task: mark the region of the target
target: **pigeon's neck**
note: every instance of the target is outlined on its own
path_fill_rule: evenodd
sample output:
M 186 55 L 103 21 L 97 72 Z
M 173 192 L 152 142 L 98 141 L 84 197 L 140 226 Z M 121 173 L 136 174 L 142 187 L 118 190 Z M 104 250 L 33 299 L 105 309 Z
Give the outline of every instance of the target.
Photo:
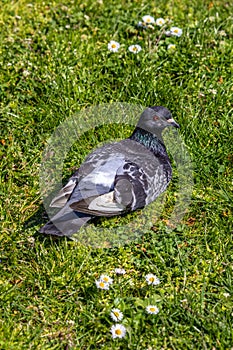
M 159 155 L 163 156 L 167 156 L 165 145 L 163 144 L 161 135 L 159 136 L 160 135 L 157 136 L 139 127 L 136 127 L 133 133 L 130 137 L 130 139 L 138 142 L 143 145 L 157 156 Z

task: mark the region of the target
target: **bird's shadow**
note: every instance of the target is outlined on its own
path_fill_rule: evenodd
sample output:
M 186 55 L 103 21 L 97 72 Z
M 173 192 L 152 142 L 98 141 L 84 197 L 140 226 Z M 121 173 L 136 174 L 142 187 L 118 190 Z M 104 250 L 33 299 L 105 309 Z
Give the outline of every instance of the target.
M 40 204 L 39 204 L 37 209 L 28 219 L 24 221 L 23 226 L 23 227 L 25 231 L 33 229 L 33 237 L 42 242 L 47 241 L 45 242 L 51 243 L 51 239 L 54 241 L 59 241 L 61 237 L 55 236 L 50 236 L 43 234 L 39 233 L 39 228 L 43 226 L 45 222 L 49 220 L 48 216 L 42 203 Z
M 24 221 L 23 226 L 24 231 L 29 231 L 33 230 L 34 231 L 33 236 L 34 238 L 39 239 L 39 241 L 44 242 L 45 238 L 47 242 L 55 241 L 59 241 L 63 240 L 67 238 L 66 236 L 62 236 L 50 235 L 44 234 L 39 232 L 39 230 L 48 220 L 49 222 L 49 217 L 47 213 L 43 204 L 43 203 L 39 204 L 37 209 L 28 219 Z M 95 218 L 89 220 L 88 225 L 92 224 L 92 225 L 96 226 L 101 225 L 101 224 L 106 218 L 99 217 L 95 217 Z M 120 215 L 121 217 L 125 217 L 129 214 L 127 213 Z
M 30 232 L 33 237 L 38 241 L 47 247 L 49 247 L 53 243 L 63 244 L 67 239 L 70 240 L 68 237 L 64 236 L 49 235 L 39 232 L 39 230 L 49 219 L 48 215 L 43 204 L 44 203 L 39 204 L 37 209 L 28 219 L 24 221 L 23 226 L 24 231 Z M 128 220 L 130 215 L 135 212 L 130 213 L 126 213 L 119 215 L 116 217 L 107 218 L 103 217 L 96 217 L 88 221 L 87 228 L 90 224 L 95 227 L 103 227 L 107 224 L 106 220 L 110 220 L 115 218 L 116 221 L 115 226 L 116 231 L 119 224 L 119 216 L 123 221 L 125 217 Z M 118 245 L 112 245 L 108 246 L 94 246 L 100 248 L 108 248 L 115 249 Z M 111 227 L 112 223 L 108 223 Z

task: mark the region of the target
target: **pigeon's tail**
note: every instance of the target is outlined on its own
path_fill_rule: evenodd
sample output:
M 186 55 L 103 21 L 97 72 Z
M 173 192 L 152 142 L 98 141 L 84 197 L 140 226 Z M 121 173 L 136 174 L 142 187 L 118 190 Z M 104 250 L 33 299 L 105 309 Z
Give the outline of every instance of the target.
M 92 216 L 78 212 L 72 210 L 69 206 L 66 206 L 58 212 L 54 217 L 41 228 L 40 228 L 39 232 L 42 233 L 60 236 L 71 236 L 75 233 L 92 218 Z

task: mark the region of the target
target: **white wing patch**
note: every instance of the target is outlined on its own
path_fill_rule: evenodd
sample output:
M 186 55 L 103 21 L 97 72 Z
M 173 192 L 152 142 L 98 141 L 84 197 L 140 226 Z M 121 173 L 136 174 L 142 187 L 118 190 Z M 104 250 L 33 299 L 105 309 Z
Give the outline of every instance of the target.
M 125 206 L 115 202 L 114 199 L 114 191 L 112 191 L 108 193 L 100 196 L 96 198 L 89 204 L 88 209 L 93 210 L 105 212 L 119 212 L 119 213 L 124 210 L 125 210 Z
M 58 208 L 62 208 L 66 203 L 74 189 L 76 185 L 76 180 L 74 179 L 70 179 L 66 186 L 61 189 L 55 198 L 54 197 L 50 204 L 50 207 Z

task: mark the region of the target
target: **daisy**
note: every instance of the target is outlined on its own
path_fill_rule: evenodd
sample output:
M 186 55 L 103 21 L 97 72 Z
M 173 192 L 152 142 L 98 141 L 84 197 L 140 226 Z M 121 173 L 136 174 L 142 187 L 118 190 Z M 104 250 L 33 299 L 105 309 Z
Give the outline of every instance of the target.
M 24 77 L 26 77 L 30 75 L 30 72 L 28 70 L 24 70 L 22 74 L 23 74 Z
M 176 45 L 174 44 L 170 44 L 167 46 L 167 50 L 172 50 L 172 51 L 176 49 Z
M 146 307 L 146 309 L 147 313 L 152 314 L 158 314 L 159 310 L 160 309 L 156 306 L 154 305 L 150 305 Z
M 218 94 L 217 93 L 217 90 L 213 89 L 210 89 L 209 92 L 210 92 L 214 95 Z
M 121 275 L 122 274 L 123 276 L 126 272 L 125 269 L 121 268 L 115 268 L 115 273 Z
M 125 337 L 126 333 L 126 328 L 121 324 L 116 324 L 111 327 L 112 338 L 114 339 L 117 338 L 121 338 Z
M 111 311 L 110 315 L 113 320 L 113 321 L 118 322 L 116 321 L 121 321 L 123 318 L 123 314 L 119 309 L 115 308 Z
M 146 29 L 148 27 L 144 24 L 146 23 L 144 23 L 140 21 L 139 21 L 137 25 L 138 27 Z
M 165 20 L 162 18 L 158 18 L 155 23 L 157 24 L 155 25 L 162 26 L 165 24 Z
M 224 30 L 220 30 L 222 31 L 219 31 L 219 35 L 222 36 L 227 36 L 226 32 Z
M 108 49 L 112 52 L 117 52 L 119 50 L 120 46 L 120 44 L 118 42 L 114 41 L 110 41 L 108 44 Z
M 142 17 L 143 22 L 147 24 L 151 24 L 155 23 L 155 21 L 154 17 L 153 17 L 149 15 L 146 15 Z
M 180 37 L 182 34 L 182 29 L 181 29 L 177 27 L 172 27 L 170 30 L 171 35 L 174 36 Z
M 100 281 L 95 281 L 97 288 L 105 290 L 108 290 L 109 288 L 109 283 L 107 283 L 103 281 L 99 280 Z
M 149 275 L 148 273 L 145 277 L 146 281 L 147 281 L 148 285 L 158 285 L 160 282 L 159 278 L 155 275 L 150 273 Z
M 150 25 L 146 25 L 146 27 L 150 29 L 154 29 L 154 26 L 149 24 Z
M 141 51 L 142 47 L 141 49 L 141 46 L 136 44 L 137 45 L 132 45 L 128 47 L 130 48 L 128 48 L 130 52 L 134 53 L 135 54 Z
M 109 285 L 113 283 L 113 279 L 108 276 L 108 275 L 103 274 L 101 275 L 99 280 L 105 283 L 108 283 Z

